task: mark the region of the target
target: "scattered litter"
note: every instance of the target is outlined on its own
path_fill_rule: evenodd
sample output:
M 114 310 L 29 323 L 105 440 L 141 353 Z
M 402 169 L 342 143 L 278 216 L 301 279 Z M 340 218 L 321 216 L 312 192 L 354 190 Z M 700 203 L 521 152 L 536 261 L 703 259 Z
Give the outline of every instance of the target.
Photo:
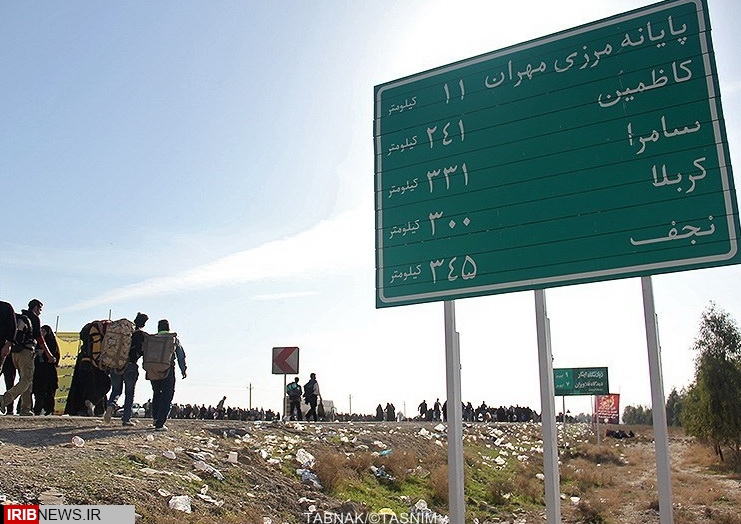
M 171 497 L 173 494 L 167 490 L 162 488 L 159 488 L 158 490 L 158 494 L 163 497 Z
M 386 456 L 392 453 L 392 449 L 390 448 L 383 450 L 378 453 L 380 457 L 381 456 Z
M 223 506 L 225 501 L 223 500 L 217 500 L 208 495 L 202 494 L 200 493 L 196 495 L 201 499 L 205 501 L 213 504 L 218 507 L 219 507 Z
M 230 452 L 229 451 L 228 462 L 233 463 L 238 463 L 238 453 L 234 451 Z
M 435 431 L 440 432 L 442 432 L 441 433 L 446 431 L 446 427 L 443 423 L 439 424 L 434 427 Z
M 396 481 L 396 478 L 385 471 L 385 466 L 376 467 L 371 465 L 371 471 L 374 475 L 378 479 L 383 481 L 392 483 Z
M 304 468 L 313 468 L 315 464 L 315 457 L 310 453 L 305 450 L 306 449 L 300 448 L 296 453 L 296 459 L 299 464 Z
M 169 504 L 169 509 L 174 509 L 188 513 L 192 513 L 191 506 L 191 502 L 190 497 L 186 495 L 180 496 L 174 496 L 170 499 Z
M 78 447 L 82 447 L 85 443 L 84 439 L 78 436 L 73 436 L 71 441 L 74 446 Z
M 194 462 L 193 466 L 196 470 L 205 472 L 210 474 L 219 480 L 225 480 L 224 476 L 214 467 L 201 460 Z
M 169 450 L 167 450 L 162 453 L 162 454 L 164 457 L 172 460 L 176 459 L 176 455 L 173 451 Z
M 416 517 L 419 521 L 434 524 L 449 524 L 449 517 L 434 512 L 428 508 L 426 501 L 421 499 L 411 507 L 409 517 Z
M 539 480 L 544 481 L 545 479 L 545 475 L 542 473 L 538 473 L 534 476 Z
M 570 499 L 573 505 L 578 505 L 580 501 L 580 497 L 576 496 L 571 496 Z
M 150 434 L 149 433 L 146 437 L 146 440 L 152 442 L 150 441 L 154 441 L 154 435 Z
M 319 481 L 317 475 L 308 469 L 302 468 L 296 470 L 296 473 L 300 476 L 302 483 L 312 484 L 314 488 L 319 489 L 323 489 L 323 487 Z

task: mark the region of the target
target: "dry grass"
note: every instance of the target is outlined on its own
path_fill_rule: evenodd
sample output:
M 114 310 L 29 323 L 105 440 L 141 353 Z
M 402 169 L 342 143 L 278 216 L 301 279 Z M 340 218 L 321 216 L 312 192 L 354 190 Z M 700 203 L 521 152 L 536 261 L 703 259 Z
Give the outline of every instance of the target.
M 315 454 L 316 461 L 314 471 L 325 490 L 330 493 L 335 491 L 351 476 L 355 476 L 354 471 L 349 466 L 347 458 L 342 454 L 330 451 L 320 451 Z
M 514 478 L 514 494 L 520 497 L 525 501 L 540 505 L 545 503 L 545 489 L 543 481 L 537 478 L 537 473 L 543 473 L 542 464 L 531 461 L 528 461 L 519 463 Z
M 504 506 L 508 504 L 510 500 L 510 495 L 515 491 L 515 484 L 509 479 L 498 479 L 491 482 L 489 486 L 487 502 L 496 506 Z
M 614 485 L 613 472 L 608 468 L 595 467 L 592 463 L 584 459 L 577 459 L 571 461 L 568 466 L 561 468 L 561 481 L 572 488 L 573 495 L 582 496 L 598 488 L 608 487 Z
M 347 460 L 346 464 L 349 469 L 353 471 L 359 476 L 360 476 L 370 470 L 370 467 L 373 463 L 373 455 L 369 452 L 362 452 L 358 453 L 353 453 L 347 456 Z
M 447 465 L 437 465 L 430 469 L 430 477 L 429 477 L 431 493 L 431 499 L 434 503 L 443 505 L 448 503 L 448 469 Z
M 625 461 L 621 456 L 621 451 L 610 441 L 598 446 L 596 444 L 586 443 L 582 444 L 577 447 L 569 448 L 568 455 L 563 458 L 565 462 L 575 459 L 582 459 L 593 464 L 598 464 L 602 465 L 611 464 L 620 466 L 624 465 Z
M 712 524 L 741 524 L 741 516 L 738 512 L 738 509 L 730 510 L 715 510 L 709 509 L 707 515 L 711 520 Z
M 591 501 L 583 500 L 576 506 L 576 512 L 581 523 L 590 524 L 605 524 L 609 522 L 605 514 L 610 510 L 600 501 L 595 500 Z
M 377 466 L 384 466 L 386 471 L 397 479 L 398 482 L 404 482 L 409 474 L 412 473 L 420 462 L 415 451 L 406 449 L 393 450 L 394 451 L 388 455 L 379 458 L 375 461 Z

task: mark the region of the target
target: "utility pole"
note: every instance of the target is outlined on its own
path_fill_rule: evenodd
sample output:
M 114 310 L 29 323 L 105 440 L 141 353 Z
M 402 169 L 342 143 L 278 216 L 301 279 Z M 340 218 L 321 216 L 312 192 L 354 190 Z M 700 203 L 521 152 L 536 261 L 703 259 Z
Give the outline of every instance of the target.
M 252 407 L 252 391 L 253 387 L 251 383 L 250 382 L 248 387 L 249 393 L 249 405 L 248 407 L 251 411 Z

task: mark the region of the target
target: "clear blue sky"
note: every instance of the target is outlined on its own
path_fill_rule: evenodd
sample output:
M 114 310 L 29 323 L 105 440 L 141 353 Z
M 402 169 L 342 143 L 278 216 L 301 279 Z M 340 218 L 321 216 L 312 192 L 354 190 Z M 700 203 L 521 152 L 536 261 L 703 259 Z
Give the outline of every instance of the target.
M 129 2 L 3 3 L 0 7 L 0 155 L 5 219 L 0 238 L 0 297 L 20 308 L 36 296 L 45 303 L 42 321 L 74 332 L 91 319 L 149 314 L 151 331 L 159 318 L 168 318 L 188 353 L 189 377 L 177 385 L 175 402 L 215 403 L 226 393 L 228 404 L 246 406 L 251 383 L 253 405 L 278 408 L 284 377 L 271 374 L 272 346 L 300 346 L 300 378 L 316 371 L 324 396 L 345 410 L 371 412 L 379 402 L 412 412 L 424 397 L 429 403 L 446 395 L 442 303 L 375 310 L 374 288 L 373 85 L 650 4 L 639 0 L 495 2 L 360 2 Z M 623 394 L 623 404 L 651 403 L 639 279 L 548 290 L 555 367 L 609 366 L 612 389 Z M 464 401 L 528 405 L 540 411 L 533 292 L 457 301 Z M 740 269 L 729 267 L 654 277 L 663 351 L 665 390 L 689 384 L 693 371 L 691 347 L 702 311 L 711 299 L 741 321 Z M 733 164 L 739 155 L 741 85 L 735 28 L 741 9 L 735 0 L 709 0 L 721 93 Z M 137 401 L 151 397 L 150 385 L 142 379 L 137 388 Z M 587 399 L 568 399 L 567 409 L 588 411 Z

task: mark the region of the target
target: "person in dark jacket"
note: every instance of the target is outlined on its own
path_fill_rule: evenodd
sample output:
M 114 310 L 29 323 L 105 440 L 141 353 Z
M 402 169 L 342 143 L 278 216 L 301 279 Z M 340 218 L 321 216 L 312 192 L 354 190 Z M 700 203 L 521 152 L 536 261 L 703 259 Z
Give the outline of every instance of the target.
M 294 382 L 289 383 L 286 387 L 286 391 L 289 399 L 289 420 L 294 421 L 294 420 L 303 421 L 303 416 L 301 406 L 302 388 L 299 383 L 299 377 L 295 377 Z
M 15 383 L 16 373 L 16 369 L 10 356 L 11 347 L 16 334 L 16 321 L 15 312 L 11 304 L 0 300 L 0 358 L 3 362 L 0 366 L 1 372 L 4 376 L 6 391 L 11 389 Z M 12 402 L 8 407 L 8 414 L 12 414 L 13 410 Z
M 0 410 L 12 404 L 16 397 L 20 397 L 20 415 L 33 415 L 32 407 L 32 390 L 34 371 L 34 360 L 37 352 L 45 354 L 48 361 L 55 363 L 56 359 L 51 355 L 41 334 L 40 316 L 43 305 L 38 299 L 33 299 L 29 302 L 27 310 L 22 310 L 21 315 L 25 315 L 30 322 L 31 336 L 25 337 L 23 346 L 12 352 L 13 362 L 19 374 L 19 382 L 4 394 L 0 403 Z
M 315 373 L 310 373 L 310 379 L 304 386 L 304 395 L 305 403 L 309 405 L 310 407 L 305 417 L 307 421 L 311 420 L 318 421 L 318 416 L 316 410 L 318 400 L 321 400 L 321 394 Z
M 5 379 L 5 391 L 9 390 L 15 383 L 15 368 L 12 357 L 10 357 L 10 353 L 11 347 L 15 338 L 15 330 L 16 326 L 15 319 L 15 311 L 10 303 L 0 301 L 0 347 L 3 347 L 0 351 L 0 359 L 2 363 L 0 370 Z M 8 414 L 13 414 L 13 405 L 8 405 Z
M 185 360 L 185 352 L 177 337 L 175 337 L 175 350 L 168 374 L 164 379 L 150 381 L 153 389 L 152 408 L 153 425 L 156 431 L 167 431 L 168 427 L 164 424 L 169 414 L 175 389 L 175 361 L 176 359 L 183 379 L 187 378 L 187 368 Z M 166 334 L 170 332 L 170 327 L 168 319 L 163 319 L 158 322 L 158 334 Z
M 34 397 L 34 406 L 33 410 L 35 415 L 49 415 L 54 413 L 56 391 L 58 387 L 58 381 L 57 368 L 60 357 L 60 353 L 59 346 L 52 328 L 48 325 L 41 326 L 41 333 L 45 341 L 47 347 L 54 358 L 54 362 L 48 361 L 44 353 L 36 354 L 32 392 Z
M 134 426 L 135 422 L 131 420 L 135 388 L 139 375 L 138 361 L 143 355 L 142 349 L 144 338 L 147 334 L 142 330 L 149 318 L 146 314 L 138 312 L 134 322 L 135 329 L 131 339 L 128 362 L 121 373 L 114 371 L 110 373 L 111 385 L 111 390 L 104 417 L 105 422 L 109 424 L 118 400 L 123 391 L 125 397 L 122 418 L 122 426 Z

